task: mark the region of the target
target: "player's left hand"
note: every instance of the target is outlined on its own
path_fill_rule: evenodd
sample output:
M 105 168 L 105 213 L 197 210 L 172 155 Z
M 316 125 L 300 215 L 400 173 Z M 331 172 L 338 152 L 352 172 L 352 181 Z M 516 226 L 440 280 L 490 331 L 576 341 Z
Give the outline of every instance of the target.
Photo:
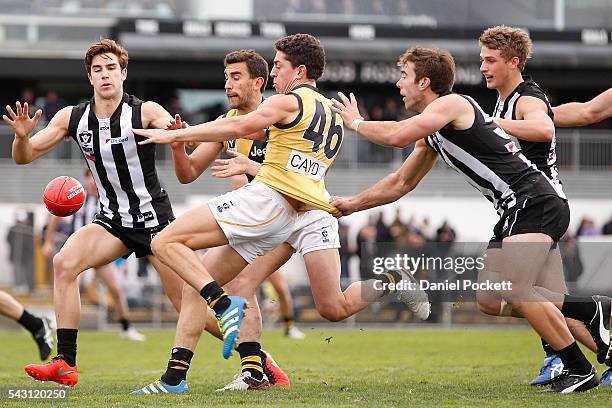
M 212 175 L 219 178 L 225 178 L 233 176 L 246 174 L 248 167 L 249 161 L 248 157 L 238 152 L 227 150 L 227 154 L 232 158 L 228 159 L 216 159 L 215 162 L 217 165 L 211 167 Z
M 186 122 L 182 121 L 180 114 L 175 114 L 175 115 L 174 119 L 171 119 L 165 127 L 165 130 L 173 130 L 185 128 L 188 126 Z
M 340 211 L 340 215 L 333 214 L 336 218 L 340 218 L 340 217 L 349 215 L 355 212 L 355 207 L 352 202 L 351 198 L 340 197 L 336 196 L 331 196 L 329 202 L 332 206 L 336 207 Z
M 330 109 L 334 112 L 338 113 L 342 117 L 345 127 L 352 129 L 352 124 L 354 120 L 359 119 L 363 120 L 362 116 L 359 112 L 357 101 L 353 93 L 350 93 L 348 99 L 342 92 L 338 92 L 338 94 L 340 101 L 333 98 L 331 99 L 333 103 Z
M 139 145 L 144 145 L 154 143 L 167 144 L 177 142 L 175 132 L 171 130 L 157 129 L 133 129 L 133 133 L 146 138 L 147 139 L 140 142 L 139 141 Z

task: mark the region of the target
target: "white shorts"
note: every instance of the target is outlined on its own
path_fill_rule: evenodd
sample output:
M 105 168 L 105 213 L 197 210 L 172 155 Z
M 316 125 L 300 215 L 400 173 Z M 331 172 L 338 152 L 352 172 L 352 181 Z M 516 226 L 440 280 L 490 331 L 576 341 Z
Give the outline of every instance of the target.
M 338 223 L 337 219 L 325 211 L 321 210 L 311 210 L 298 214 L 293 231 L 286 242 L 292 246 L 299 254 L 303 255 L 314 251 L 326 249 L 340 248 L 340 244 L 338 232 Z
M 294 209 L 281 194 L 261 182 L 252 182 L 240 188 L 217 197 L 208 202 L 208 206 L 228 240 L 231 247 L 235 249 L 249 264 L 258 256 L 262 256 L 287 240 L 294 228 L 294 224 L 297 218 L 297 213 Z

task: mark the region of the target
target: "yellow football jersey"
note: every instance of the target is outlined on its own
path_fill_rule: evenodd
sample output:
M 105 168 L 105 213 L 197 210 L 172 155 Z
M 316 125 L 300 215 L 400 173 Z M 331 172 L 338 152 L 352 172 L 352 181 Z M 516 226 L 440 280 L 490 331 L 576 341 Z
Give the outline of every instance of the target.
M 240 153 L 247 156 L 249 159 L 261 164 L 264 160 L 267 145 L 267 141 L 242 139 L 233 139 L 235 140 L 224 141 L 223 146 L 224 150 L 229 150 Z M 232 109 L 221 117 L 232 117 L 237 115 L 237 109 Z M 247 178 L 249 182 L 253 180 L 253 176 L 246 174 Z
M 343 124 L 341 116 L 329 110 L 332 102 L 312 86 L 304 84 L 296 87 L 290 94 L 297 97 L 301 111 L 293 122 L 288 124 L 276 124 L 269 128 L 269 135 L 265 160 L 255 179 L 284 194 L 297 200 L 333 214 L 339 211 L 329 204 L 329 195 L 325 188 L 324 177 L 339 152 L 343 137 Z

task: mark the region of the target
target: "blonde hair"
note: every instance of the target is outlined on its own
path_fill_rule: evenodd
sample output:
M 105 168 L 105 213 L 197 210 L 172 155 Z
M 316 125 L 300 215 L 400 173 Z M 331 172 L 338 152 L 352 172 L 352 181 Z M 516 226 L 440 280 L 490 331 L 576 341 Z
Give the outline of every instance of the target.
M 494 50 L 499 50 L 502 57 L 506 62 L 516 56 L 519 60 L 518 67 L 520 71 L 524 70 L 527 60 L 532 56 L 532 42 L 528 34 L 519 28 L 500 25 L 485 30 L 480 36 L 479 41 L 479 45 Z

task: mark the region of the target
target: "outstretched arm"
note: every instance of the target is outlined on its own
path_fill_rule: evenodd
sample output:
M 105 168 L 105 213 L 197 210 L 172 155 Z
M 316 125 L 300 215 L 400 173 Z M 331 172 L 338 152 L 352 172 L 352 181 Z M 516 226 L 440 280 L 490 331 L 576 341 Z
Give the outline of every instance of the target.
M 12 154 L 14 161 L 18 164 L 27 164 L 35 160 L 54 149 L 61 141 L 64 137 L 68 136 L 68 128 L 72 107 L 70 106 L 61 109 L 52 119 L 44 129 L 36 133 L 33 137 L 29 138 L 29 134 L 35 127 L 43 111 L 38 110 L 32 118 L 29 117 L 28 104 L 26 103 L 22 106 L 19 101 L 16 104 L 16 113 L 8 104 L 6 107 L 8 115 L 3 115 L 4 121 L 14 129 L 14 139 L 12 147 Z
M 429 104 L 422 113 L 413 117 L 399 122 L 391 121 L 362 121 L 357 106 L 356 100 L 352 94 L 350 100 L 340 92 L 341 101 L 333 100 L 332 110 L 338 113 L 342 116 L 344 124 L 372 142 L 380 145 L 396 147 L 405 147 L 432 134 L 458 119 L 466 112 L 467 108 L 471 109 L 469 102 L 457 95 L 450 95 L 438 98 Z
M 248 136 L 254 133 L 258 133 L 278 122 L 283 123 L 288 123 L 300 112 L 297 100 L 294 96 L 278 94 L 264 100 L 255 111 L 242 115 L 220 119 L 182 129 L 168 131 L 149 129 L 135 129 L 134 133 L 148 138 L 139 144 L 158 143 L 165 143 L 199 141 L 214 141 L 218 142 L 240 138 L 254 138 Z
M 612 117 L 612 87 L 586 103 L 579 103 L 575 102 L 563 104 L 553 108 L 555 125 L 562 127 L 583 126 L 599 122 L 605 119 Z
M 352 213 L 394 202 L 415 188 L 426 174 L 430 171 L 434 164 L 437 157 L 437 153 L 426 145 L 425 141 L 420 140 L 416 143 L 415 148 L 402 165 L 397 171 L 387 176 L 368 189 L 353 197 L 348 198 L 336 197 L 331 198 L 330 203 L 341 211 L 343 215 L 348 215 Z
M 546 104 L 540 99 L 530 96 L 524 96 L 519 98 L 517 105 L 517 120 L 496 118 L 495 121 L 504 131 L 521 140 L 537 142 L 550 142 L 554 135 L 554 125 L 552 120 L 548 115 L 548 109 Z

